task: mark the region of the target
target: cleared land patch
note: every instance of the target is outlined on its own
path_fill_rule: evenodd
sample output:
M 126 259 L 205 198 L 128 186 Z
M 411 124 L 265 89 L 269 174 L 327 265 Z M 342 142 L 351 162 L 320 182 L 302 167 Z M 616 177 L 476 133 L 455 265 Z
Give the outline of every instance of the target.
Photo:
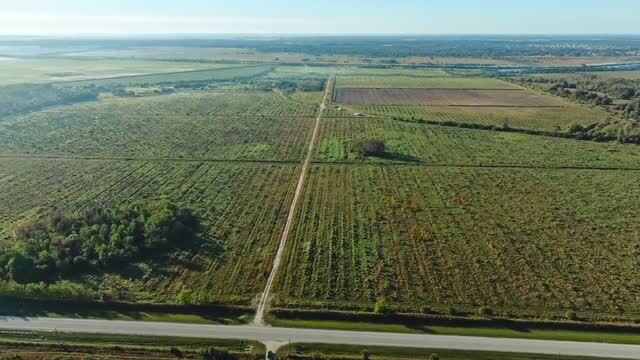
M 184 289 L 190 290 L 201 302 L 248 303 L 264 286 L 264 273 L 270 269 L 295 183 L 297 165 L 268 165 L 165 161 L 133 161 L 25 159 L 0 158 L 0 228 L 10 228 L 31 215 L 36 209 L 54 206 L 70 211 L 78 211 L 96 205 L 112 206 L 136 200 L 154 199 L 164 197 L 190 208 L 207 224 L 210 241 L 195 257 L 187 259 L 173 258 L 160 269 L 151 269 L 142 264 L 131 264 L 118 273 L 97 274 L 79 277 L 72 281 L 102 293 L 106 293 L 115 300 L 145 302 L 175 302 L 177 294 Z M 0 241 L 0 247 L 7 244 Z
M 388 89 L 372 88 L 337 88 L 335 96 L 335 101 L 342 104 L 355 105 L 423 105 L 446 106 L 492 106 L 529 107 L 560 107 L 565 106 L 563 102 L 555 98 L 539 95 L 529 91 L 521 90 L 491 90 L 469 89 L 433 89 L 399 88 Z
M 338 308 L 370 308 L 377 299 L 384 298 L 399 309 L 417 311 L 427 304 L 446 312 L 447 305 L 473 309 L 486 304 L 514 315 L 555 313 L 561 314 L 570 309 L 608 314 L 634 314 L 638 307 L 639 274 L 635 259 L 638 253 L 637 235 L 640 231 L 633 204 L 640 194 L 635 183 L 639 172 L 629 171 L 446 168 L 412 166 L 337 166 L 317 165 L 312 168 L 285 257 L 277 286 L 278 305 Z

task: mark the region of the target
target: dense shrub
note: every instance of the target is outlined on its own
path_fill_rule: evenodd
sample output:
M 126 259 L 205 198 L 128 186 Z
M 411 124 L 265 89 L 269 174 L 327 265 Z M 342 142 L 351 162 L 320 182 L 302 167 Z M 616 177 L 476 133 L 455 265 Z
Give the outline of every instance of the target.
M 165 201 L 151 203 L 135 203 L 112 209 L 92 208 L 81 214 L 66 214 L 55 208 L 44 215 L 26 223 L 16 230 L 12 247 L 4 253 L 0 253 L 0 279 L 12 280 L 18 283 L 51 282 L 69 275 L 99 271 L 114 270 L 131 261 L 153 257 L 157 252 L 175 249 L 191 249 L 200 243 L 201 226 L 199 220 L 192 212 Z
M 384 155 L 386 147 L 384 140 L 380 139 L 366 139 L 354 145 L 354 151 L 364 156 L 374 156 L 379 157 Z

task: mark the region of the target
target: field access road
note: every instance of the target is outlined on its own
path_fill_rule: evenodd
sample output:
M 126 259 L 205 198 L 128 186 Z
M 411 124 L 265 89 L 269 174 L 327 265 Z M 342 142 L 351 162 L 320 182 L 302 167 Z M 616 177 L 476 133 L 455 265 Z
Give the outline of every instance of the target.
M 294 343 L 316 343 L 373 346 L 387 346 L 413 348 L 449 349 L 471 351 L 489 351 L 574 356 L 586 356 L 624 359 L 640 359 L 640 346 L 596 343 L 514 339 L 456 336 L 344 331 L 269 327 L 251 325 L 235 326 L 164 323 L 128 321 L 46 318 L 0 317 L 0 329 L 10 329 L 24 331 L 56 331 L 86 333 L 185 337 L 220 339 L 244 339 L 258 341 L 268 344 L 284 345 L 290 341 Z
M 270 299 L 270 295 L 288 238 L 295 214 L 296 207 L 300 199 L 309 165 L 313 156 L 315 147 L 317 142 L 321 119 L 326 106 L 327 100 L 332 96 L 335 79 L 331 76 L 327 81 L 324 94 L 318 115 L 315 120 L 315 124 L 309 146 L 305 157 L 303 161 L 302 166 L 285 224 L 271 270 L 268 277 L 265 288 L 260 298 L 254 320 L 254 324 L 260 326 L 265 326 L 264 318 Z

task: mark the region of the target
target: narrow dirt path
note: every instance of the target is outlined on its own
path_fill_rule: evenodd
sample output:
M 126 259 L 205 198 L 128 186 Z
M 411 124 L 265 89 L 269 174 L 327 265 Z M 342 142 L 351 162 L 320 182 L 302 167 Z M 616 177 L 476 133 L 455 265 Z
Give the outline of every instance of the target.
M 327 102 L 332 95 L 335 81 L 334 77 L 330 77 L 327 82 L 325 92 L 315 124 L 311 140 L 307 151 L 297 183 L 292 202 L 288 213 L 285 225 L 280 241 L 266 285 L 259 302 L 254 320 L 254 324 L 258 326 L 265 326 L 264 316 L 270 299 L 270 295 L 276 276 L 290 231 L 299 199 L 300 199 L 309 165 L 313 156 L 315 147 L 317 142 L 321 119 Z

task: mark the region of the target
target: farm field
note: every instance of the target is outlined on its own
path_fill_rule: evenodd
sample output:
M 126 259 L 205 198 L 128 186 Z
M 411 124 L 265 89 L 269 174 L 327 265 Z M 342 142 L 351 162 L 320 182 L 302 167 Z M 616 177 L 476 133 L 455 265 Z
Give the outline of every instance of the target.
M 84 276 L 71 280 L 90 289 L 114 296 L 114 300 L 140 302 L 175 302 L 176 296 L 183 289 L 189 289 L 205 303 L 215 302 L 247 304 L 264 286 L 263 273 L 270 268 L 292 195 L 297 169 L 297 165 L 285 165 L 167 161 L 130 161 L 12 158 L 0 158 L 0 227 L 11 228 L 40 208 L 55 206 L 68 211 L 80 211 L 91 206 L 100 205 L 108 207 L 132 201 L 166 198 L 189 207 L 200 217 L 208 228 L 209 245 L 186 263 L 167 262 L 161 271 L 150 273 L 144 264 L 132 264 L 120 273 L 107 273 Z
M 390 76 L 394 77 L 399 76 L 424 77 L 445 77 L 450 75 L 445 70 L 436 68 L 430 69 L 383 68 L 368 68 L 349 66 L 277 66 L 274 71 L 267 76 L 270 78 L 294 78 L 310 76 L 325 78 L 331 75 L 340 75 L 349 76 L 361 75 Z
M 231 65 L 229 66 L 222 66 L 209 70 L 201 70 L 186 72 L 179 72 L 132 76 L 115 77 L 102 79 L 74 81 L 68 81 L 63 84 L 70 86 L 81 86 L 85 85 L 106 86 L 137 86 L 153 84 L 166 84 L 180 82 L 228 81 L 248 79 L 263 75 L 271 71 L 272 67 L 267 65 L 243 66 Z
M 635 171 L 615 171 L 532 169 L 482 169 L 478 168 L 364 165 L 360 166 L 318 165 L 312 167 L 285 256 L 276 289 L 278 306 L 337 308 L 342 309 L 371 309 L 377 299 L 383 298 L 398 309 L 416 311 L 427 305 L 444 310 L 448 305 L 474 309 L 486 305 L 513 316 L 529 313 L 560 313 L 572 309 L 578 312 L 631 315 L 638 307 L 639 274 L 634 260 L 639 250 L 635 240 L 639 231 L 633 204 L 640 194 L 634 184 L 639 174 Z
M 391 77 L 387 76 L 337 76 L 336 83 L 336 88 L 409 88 L 464 89 L 522 89 L 520 86 L 501 80 L 490 78 L 479 78 L 433 77 L 395 76 Z
M 8 59 L 1 62 L 3 70 L 0 74 L 0 85 L 6 85 L 32 83 L 43 83 L 73 81 L 91 79 L 140 75 L 154 73 L 178 72 L 230 67 L 230 64 L 213 64 L 190 62 L 147 61 L 139 60 L 83 60 L 54 58 L 46 59 Z
M 371 115 L 412 120 L 418 120 L 422 119 L 430 121 L 447 122 L 452 122 L 460 124 L 474 124 L 498 126 L 507 125 L 512 128 L 537 130 L 553 132 L 566 130 L 570 126 L 574 124 L 588 125 L 599 122 L 611 116 L 607 112 L 597 109 L 590 108 L 565 102 L 565 107 L 471 107 L 441 106 L 414 106 L 380 105 L 366 105 L 348 106 L 352 111 Z
M 322 162 L 350 161 L 359 163 L 376 162 L 404 162 L 464 166 L 509 166 L 624 168 L 640 168 L 640 147 L 611 143 L 599 143 L 507 132 L 500 132 L 411 123 L 380 118 L 348 119 L 333 118 L 323 120 L 315 160 Z M 359 156 L 350 149 L 354 143 L 369 138 L 385 139 L 387 157 L 383 158 L 370 157 L 365 160 L 359 160 Z
M 272 93 L 211 93 L 203 92 L 164 96 L 121 99 L 117 98 L 51 109 L 25 115 L 6 118 L 0 121 L 0 154 L 59 155 L 114 157 L 267 160 L 297 160 L 301 158 L 309 138 L 317 105 L 300 104 Z
M 517 107 L 561 107 L 565 105 L 562 101 L 549 96 L 545 96 L 524 90 L 487 90 L 437 89 L 409 88 L 403 89 L 395 88 L 391 89 L 367 88 L 338 88 L 336 92 L 335 101 L 340 104 L 355 105 L 422 105 L 445 106 L 487 106 L 498 107 L 502 106 Z

